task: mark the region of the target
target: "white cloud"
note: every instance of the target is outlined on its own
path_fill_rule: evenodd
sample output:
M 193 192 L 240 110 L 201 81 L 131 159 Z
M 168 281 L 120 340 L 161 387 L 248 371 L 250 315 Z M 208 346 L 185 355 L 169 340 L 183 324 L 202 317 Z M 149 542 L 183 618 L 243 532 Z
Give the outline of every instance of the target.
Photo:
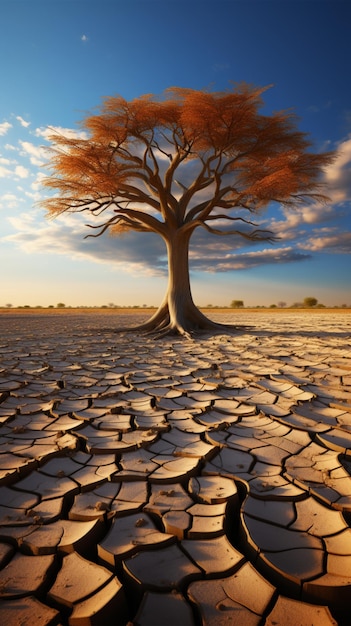
M 30 172 L 28 169 L 21 165 L 17 165 L 14 174 L 20 178 L 25 178 L 29 177 L 30 173 Z
M 15 194 L 11 193 L 6 193 L 0 196 L 0 208 L 16 208 L 18 205 L 20 201 Z
M 39 202 L 42 197 L 40 193 L 36 192 L 31 192 L 28 191 L 24 192 L 27 197 L 31 198 L 34 202 Z
M 30 177 L 30 170 L 23 166 L 9 161 L 8 163 L 3 163 L 3 165 L 11 165 L 14 163 L 16 164 L 15 167 L 14 169 L 9 169 L 9 167 L 5 167 L 0 164 L 0 178 L 20 178 L 22 179 Z
M 312 236 L 305 242 L 299 245 L 298 248 L 318 252 L 326 252 L 350 254 L 351 252 L 351 232 L 337 232 L 334 234 L 324 234 L 321 228 L 322 232 L 317 236 Z
M 296 248 L 313 252 L 325 251 L 340 253 L 350 252 L 350 236 L 348 232 L 344 233 L 346 221 L 350 212 L 351 190 L 351 138 L 348 138 L 337 145 L 335 160 L 325 170 L 324 180 L 325 186 L 324 193 L 331 199 L 326 204 L 316 203 L 291 209 L 282 208 L 283 220 L 273 219 L 271 223 L 271 228 L 282 241 L 294 241 Z M 328 224 L 328 229 L 324 226 Z
M 30 127 L 30 122 L 28 122 L 25 120 L 20 116 L 16 116 L 16 119 L 20 122 L 21 126 L 25 127 L 26 129 L 29 125 Z
M 46 175 L 42 172 L 38 172 L 38 173 L 35 180 L 31 184 L 31 189 L 36 192 L 42 187 L 42 182 L 45 177 L 46 179 Z
M 7 159 L 3 157 L 0 157 L 0 178 L 20 178 L 22 179 L 30 177 L 30 170 L 24 166 L 18 163 L 18 161 L 14 160 Z
M 257 250 L 249 252 L 244 252 L 236 254 L 229 253 L 221 256 L 219 253 L 217 257 L 207 255 L 204 248 L 202 257 L 195 260 L 191 260 L 191 267 L 193 270 L 213 272 L 226 272 L 236 270 L 243 270 L 270 264 L 285 264 L 291 262 L 303 261 L 310 257 L 310 254 L 297 251 L 292 247 L 286 247 L 276 248 L 272 247 L 261 250 Z
M 107 264 L 114 269 L 135 275 L 154 276 L 165 276 L 167 272 L 167 258 L 165 246 L 161 238 L 155 235 L 131 232 L 121 237 L 109 237 L 106 233 L 103 237 L 83 239 L 90 231 L 85 227 L 80 215 L 63 215 L 51 221 L 43 220 L 41 212 L 33 211 L 8 219 L 17 233 L 6 237 L 6 241 L 11 241 L 28 253 L 49 253 L 62 254 L 69 257 Z M 243 270 L 274 263 L 278 264 L 302 261 L 310 257 L 310 253 L 290 247 L 268 248 L 246 252 L 226 252 L 221 239 L 217 249 L 213 246 L 210 250 L 205 245 L 201 247 L 198 242 L 191 246 L 190 271 L 215 272 L 226 272 L 236 270 Z M 232 238 L 228 237 L 228 244 Z
M 336 157 L 334 161 L 326 170 L 325 175 L 325 179 L 327 186 L 327 192 L 334 204 L 344 202 L 351 199 L 351 137 L 339 144 L 336 151 Z
M 21 156 L 25 156 L 29 155 L 30 161 L 33 165 L 38 166 L 42 166 L 45 160 L 44 153 L 44 148 L 29 142 L 20 140 L 19 142 L 22 148 Z
M 319 204 L 314 204 L 309 206 L 308 205 L 292 209 L 282 208 L 282 213 L 285 218 L 281 220 L 273 219 L 270 222 L 270 227 L 278 237 L 285 239 L 291 239 L 306 232 L 304 227 L 307 225 L 320 224 L 333 219 L 335 216 L 335 208 L 330 204 L 325 205 Z
M 67 137 L 72 138 L 79 138 L 83 139 L 89 137 L 85 131 L 80 131 L 76 129 L 62 127 L 56 126 L 50 127 L 42 127 L 36 128 L 34 134 L 38 137 L 42 137 L 48 141 L 51 136 L 57 134 Z
M 8 220 L 16 232 L 3 238 L 3 240 L 12 242 L 18 245 L 20 249 L 28 253 L 51 253 L 62 254 L 68 257 L 102 263 L 106 263 L 110 266 L 128 273 L 147 276 L 164 275 L 166 252 L 165 247 L 160 237 L 131 232 L 119 238 L 106 236 L 95 238 L 83 239 L 90 232 L 85 226 L 80 216 L 74 215 L 62 215 L 53 220 L 44 220 L 42 211 L 34 210 L 10 218 Z
M 0 178 L 4 178 L 12 175 L 12 171 L 7 168 L 3 167 L 0 164 Z
M 18 150 L 17 149 L 14 145 L 10 144 L 5 144 L 4 148 L 7 150 L 14 151 Z
M 83 34 L 81 37 L 81 41 L 83 42 L 87 42 L 89 39 L 87 35 Z
M 0 135 L 2 136 L 6 134 L 12 126 L 13 125 L 8 122 L 2 122 L 4 123 L 0 123 Z

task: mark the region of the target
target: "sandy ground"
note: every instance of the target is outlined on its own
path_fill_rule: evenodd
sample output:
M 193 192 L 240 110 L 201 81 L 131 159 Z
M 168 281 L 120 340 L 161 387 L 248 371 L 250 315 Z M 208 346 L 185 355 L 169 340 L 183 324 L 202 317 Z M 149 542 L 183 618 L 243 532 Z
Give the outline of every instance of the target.
M 61 308 L 31 307 L 16 307 L 12 308 L 6 307 L 0 307 L 0 315 L 58 315 L 76 315 L 135 316 L 151 316 L 156 310 L 156 308 L 145 308 L 141 307 L 137 308 L 129 307 L 112 308 L 104 307 L 65 307 Z M 210 316 L 222 315 L 239 317 L 256 314 L 263 315 L 277 314 L 290 315 L 302 314 L 311 315 L 319 315 L 322 313 L 325 315 L 344 315 L 351 312 L 351 308 L 315 308 L 305 309 L 283 308 L 274 307 L 272 308 L 239 308 L 235 309 L 218 307 L 220 308 L 201 308 L 201 311 Z
M 350 624 L 351 558 L 351 313 L 346 310 L 208 310 L 213 319 L 239 326 L 234 335 L 224 332 L 191 340 L 171 338 L 156 341 L 137 333 L 117 333 L 121 326 L 140 323 L 150 311 L 116 309 L 1 309 L 0 318 L 0 624 L 70 625 L 215 626 L 242 624 L 294 626 Z

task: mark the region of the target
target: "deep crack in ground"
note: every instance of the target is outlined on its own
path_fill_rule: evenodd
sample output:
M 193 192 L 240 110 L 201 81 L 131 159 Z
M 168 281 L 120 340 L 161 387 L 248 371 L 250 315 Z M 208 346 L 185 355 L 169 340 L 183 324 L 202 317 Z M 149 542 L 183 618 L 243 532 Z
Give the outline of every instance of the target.
M 114 332 L 133 318 L 120 316 L 7 314 L 0 317 L 0 621 L 11 626 L 26 618 L 41 626 L 101 624 L 168 625 L 285 624 L 286 615 L 293 616 L 295 626 L 315 622 L 319 625 L 350 623 L 349 596 L 351 589 L 351 477 L 351 396 L 350 313 L 248 313 L 238 334 L 207 335 L 192 341 L 172 337 L 156 342 L 141 335 Z M 232 315 L 212 315 L 221 322 L 233 323 Z

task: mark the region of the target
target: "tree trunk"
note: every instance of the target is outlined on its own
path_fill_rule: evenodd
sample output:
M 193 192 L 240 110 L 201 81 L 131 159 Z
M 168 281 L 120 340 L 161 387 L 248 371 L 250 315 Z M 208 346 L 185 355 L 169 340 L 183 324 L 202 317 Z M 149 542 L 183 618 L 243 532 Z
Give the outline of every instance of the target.
M 155 314 L 144 324 L 136 328 L 135 330 L 148 331 L 160 334 L 172 334 L 189 335 L 195 331 L 215 329 L 220 326 L 203 315 L 194 304 L 191 292 L 189 272 L 189 241 L 192 233 L 177 229 L 165 238 L 168 256 L 168 286 L 163 302 Z
M 179 333 L 189 332 L 206 327 L 211 323 L 199 310 L 194 304 L 191 292 L 189 270 L 189 245 L 191 233 L 187 233 L 177 230 L 169 239 L 166 243 L 168 255 L 168 286 L 166 295 L 169 315 L 169 329 Z

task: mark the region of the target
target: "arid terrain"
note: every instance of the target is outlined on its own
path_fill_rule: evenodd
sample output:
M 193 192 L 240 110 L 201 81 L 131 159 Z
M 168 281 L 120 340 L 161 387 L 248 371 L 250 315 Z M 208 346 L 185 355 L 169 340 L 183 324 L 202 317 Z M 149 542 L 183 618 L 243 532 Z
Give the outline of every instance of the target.
M 261 626 L 347 625 L 351 624 L 351 311 L 345 309 L 295 310 L 212 309 L 205 312 L 215 320 L 237 326 L 237 330 L 187 339 L 172 336 L 161 340 L 134 332 L 117 332 L 121 327 L 137 324 L 147 318 L 149 311 L 117 309 L 9 309 L 0 309 L 0 623 L 9 626 L 28 623 L 37 626 L 125 626 Z

